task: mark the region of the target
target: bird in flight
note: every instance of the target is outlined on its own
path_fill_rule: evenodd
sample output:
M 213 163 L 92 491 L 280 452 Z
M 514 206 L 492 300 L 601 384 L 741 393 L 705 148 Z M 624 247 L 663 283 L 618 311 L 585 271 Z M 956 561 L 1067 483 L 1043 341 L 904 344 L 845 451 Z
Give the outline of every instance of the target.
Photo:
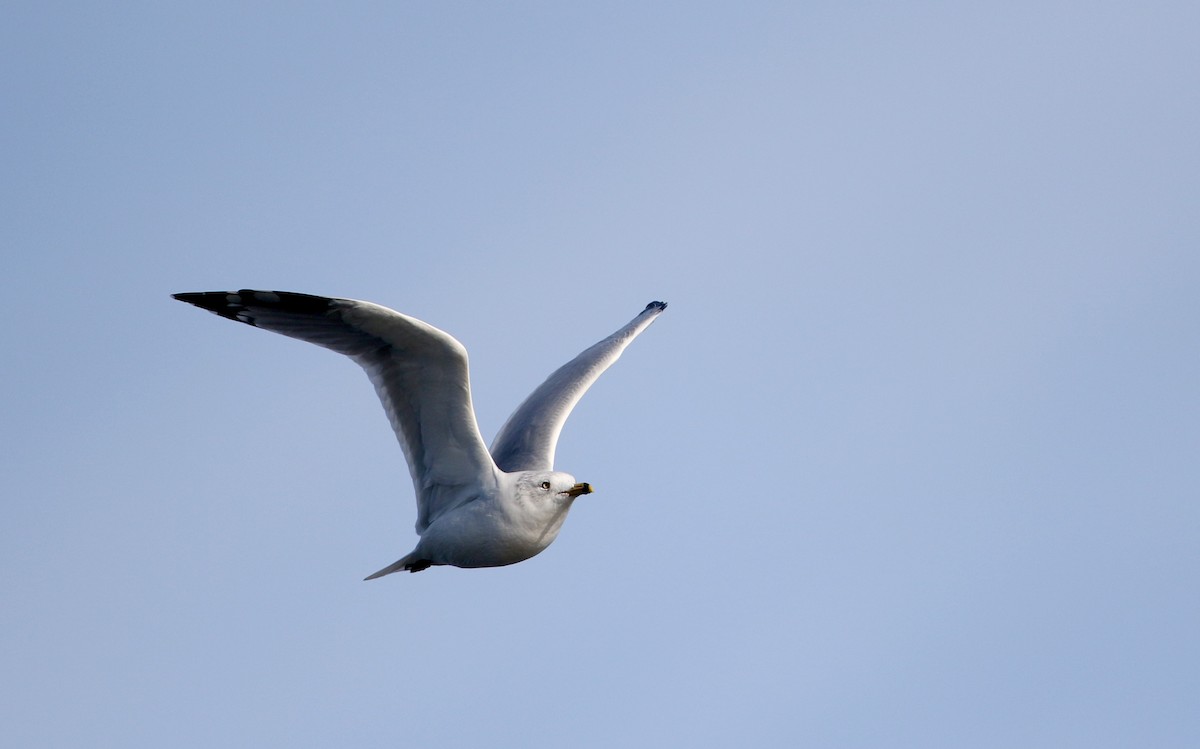
M 488 450 L 478 429 L 471 399 L 466 348 L 449 334 L 417 319 L 370 302 L 277 291 L 240 290 L 173 294 L 174 298 L 239 322 L 313 343 L 348 356 L 367 371 L 407 459 L 416 494 L 418 543 L 410 554 L 365 578 L 369 580 L 403 570 L 414 573 L 439 564 L 468 568 L 502 566 L 524 561 L 543 551 L 554 541 L 575 498 L 593 492 L 592 486 L 553 468 L 556 443 L 568 415 L 585 391 L 666 308 L 666 302 L 652 301 L 628 323 L 558 369 L 517 408 L 501 428 Z

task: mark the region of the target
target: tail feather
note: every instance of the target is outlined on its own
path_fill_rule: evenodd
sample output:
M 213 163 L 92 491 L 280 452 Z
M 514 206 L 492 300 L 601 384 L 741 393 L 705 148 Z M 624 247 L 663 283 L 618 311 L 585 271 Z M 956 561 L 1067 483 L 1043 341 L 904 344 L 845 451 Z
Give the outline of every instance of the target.
M 368 576 L 363 580 L 371 580 L 400 571 L 418 572 L 428 568 L 433 564 L 430 560 L 417 558 L 414 554 L 409 554 L 392 564 Z

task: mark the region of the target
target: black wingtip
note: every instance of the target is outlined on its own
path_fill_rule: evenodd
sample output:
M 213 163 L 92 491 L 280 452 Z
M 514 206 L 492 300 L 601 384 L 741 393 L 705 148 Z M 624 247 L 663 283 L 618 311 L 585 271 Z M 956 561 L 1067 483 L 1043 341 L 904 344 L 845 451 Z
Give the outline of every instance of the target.
M 643 311 L 657 310 L 661 311 L 666 309 L 668 305 L 666 302 L 658 301 L 651 301 L 647 305 Z
M 173 298 L 211 312 L 228 319 L 249 324 L 254 324 L 244 314 L 245 308 L 242 302 L 242 295 L 246 292 L 189 292 L 172 294 Z
M 294 314 L 320 315 L 328 312 L 333 302 L 331 298 L 291 292 L 265 291 L 244 289 L 236 291 L 190 292 L 172 294 L 173 298 L 212 312 L 222 317 L 255 326 L 253 309 L 275 309 Z
M 236 292 L 185 292 L 172 294 L 173 299 L 181 301 L 218 314 L 223 314 L 231 306 L 231 302 L 238 299 Z

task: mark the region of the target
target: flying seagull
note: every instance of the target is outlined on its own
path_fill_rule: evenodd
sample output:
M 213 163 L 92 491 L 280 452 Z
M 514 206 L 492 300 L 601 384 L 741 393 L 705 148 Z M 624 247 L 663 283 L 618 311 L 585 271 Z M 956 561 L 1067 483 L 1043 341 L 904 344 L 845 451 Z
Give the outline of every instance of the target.
M 416 495 L 418 543 L 412 552 L 365 579 L 369 580 L 402 570 L 417 572 L 438 564 L 468 568 L 502 566 L 525 561 L 553 543 L 575 498 L 593 491 L 591 485 L 552 469 L 556 443 L 566 418 L 585 391 L 667 307 L 666 302 L 652 301 L 629 323 L 586 350 L 550 375 L 508 418 L 488 450 L 479 431 L 471 400 L 466 348 L 452 336 L 420 320 L 370 302 L 278 291 L 182 292 L 172 297 L 230 319 L 316 344 L 350 357 L 367 371 L 408 461 Z

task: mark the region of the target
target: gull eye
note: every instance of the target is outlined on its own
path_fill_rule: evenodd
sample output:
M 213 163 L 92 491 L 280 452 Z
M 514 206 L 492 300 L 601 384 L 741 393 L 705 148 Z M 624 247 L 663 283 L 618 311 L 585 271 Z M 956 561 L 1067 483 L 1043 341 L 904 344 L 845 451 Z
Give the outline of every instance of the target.
M 549 481 L 543 481 L 540 485 L 543 490 L 548 490 L 552 487 Z

